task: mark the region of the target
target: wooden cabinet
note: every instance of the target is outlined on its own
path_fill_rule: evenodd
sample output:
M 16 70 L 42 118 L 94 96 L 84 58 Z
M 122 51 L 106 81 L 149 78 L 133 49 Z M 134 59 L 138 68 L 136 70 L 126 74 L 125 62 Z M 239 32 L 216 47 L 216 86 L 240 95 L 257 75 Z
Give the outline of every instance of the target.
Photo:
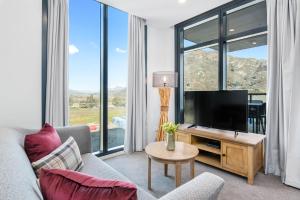
M 248 147 L 243 145 L 236 144 L 225 142 L 223 142 L 222 145 L 222 167 L 227 170 L 233 172 L 243 175 L 246 175 L 247 173 L 248 159 Z
M 230 131 L 221 130 L 205 128 L 201 127 L 187 129 L 178 131 L 177 130 L 175 138 L 176 140 L 194 145 L 199 149 L 199 153 L 195 160 L 239 175 L 244 176 L 248 178 L 248 183 L 253 184 L 255 175 L 263 166 L 263 143 L 265 136 L 256 134 L 248 133 L 241 133 L 237 136 L 234 135 L 234 132 Z

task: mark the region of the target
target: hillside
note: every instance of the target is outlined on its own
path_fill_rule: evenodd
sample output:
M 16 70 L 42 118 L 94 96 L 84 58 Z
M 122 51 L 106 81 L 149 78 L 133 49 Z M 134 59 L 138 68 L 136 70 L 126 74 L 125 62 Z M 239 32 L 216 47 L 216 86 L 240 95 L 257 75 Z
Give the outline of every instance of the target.
M 122 96 L 126 96 L 127 89 L 124 87 L 118 87 L 116 88 L 110 88 L 108 89 L 108 93 L 109 97 Z M 69 95 L 72 96 L 77 96 L 86 97 L 91 95 L 98 96 L 99 96 L 99 92 L 95 92 L 79 90 L 74 90 L 70 89 L 69 91 Z
M 214 51 L 195 50 L 185 53 L 185 62 L 184 60 L 185 67 L 184 76 L 185 83 L 184 83 L 186 91 L 195 90 L 216 90 L 218 86 L 218 53 Z M 227 76 L 228 74 L 227 87 L 229 89 L 247 89 L 251 92 L 265 92 L 266 85 L 266 81 L 267 67 L 266 60 L 261 60 L 253 58 L 243 58 L 228 56 L 227 58 L 228 63 Z

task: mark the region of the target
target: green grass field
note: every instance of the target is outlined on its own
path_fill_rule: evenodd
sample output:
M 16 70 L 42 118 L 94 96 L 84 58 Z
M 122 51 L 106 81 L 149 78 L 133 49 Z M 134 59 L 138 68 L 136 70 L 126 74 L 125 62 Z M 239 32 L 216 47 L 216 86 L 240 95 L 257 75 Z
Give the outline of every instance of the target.
M 91 123 L 94 124 L 99 124 L 100 122 L 100 109 L 98 108 L 70 108 L 70 113 L 69 120 L 70 118 L 69 124 L 72 125 L 82 125 Z M 108 110 L 108 119 L 109 125 L 108 123 L 109 128 L 113 128 L 112 119 L 114 117 L 124 117 L 126 114 L 126 108 L 124 107 L 110 107 Z

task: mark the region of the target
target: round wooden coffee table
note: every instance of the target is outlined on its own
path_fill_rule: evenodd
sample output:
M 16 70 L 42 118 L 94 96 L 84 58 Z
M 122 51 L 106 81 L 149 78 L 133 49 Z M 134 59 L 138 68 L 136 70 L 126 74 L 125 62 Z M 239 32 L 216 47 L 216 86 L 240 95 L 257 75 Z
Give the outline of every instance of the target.
M 175 164 L 175 171 L 176 187 L 178 187 L 181 183 L 181 164 L 185 163 L 190 162 L 190 174 L 192 179 L 194 176 L 194 166 L 195 158 L 198 154 L 198 149 L 194 146 L 186 143 L 180 142 L 176 142 L 174 151 L 170 151 L 166 150 L 165 142 L 154 142 L 146 146 L 145 150 L 148 156 L 148 189 L 151 189 L 151 160 L 154 160 L 159 162 L 164 163 L 164 173 L 166 177 L 168 173 L 168 164 Z

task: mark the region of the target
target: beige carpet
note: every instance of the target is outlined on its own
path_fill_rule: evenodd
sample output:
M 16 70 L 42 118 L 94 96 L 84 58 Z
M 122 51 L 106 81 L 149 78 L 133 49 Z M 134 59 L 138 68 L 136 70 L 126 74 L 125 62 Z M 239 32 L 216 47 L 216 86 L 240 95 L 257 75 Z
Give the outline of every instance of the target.
M 221 177 L 225 180 L 225 185 L 219 197 L 219 200 L 300 200 L 300 190 L 287 186 L 281 183 L 279 177 L 265 175 L 261 173 L 256 175 L 254 185 L 248 185 L 245 178 L 202 164 L 196 162 L 195 171 L 196 169 L 196 174 L 200 174 L 206 171 L 213 173 Z M 144 152 L 139 153 L 135 153 L 131 155 L 123 155 L 105 160 L 108 164 L 129 178 L 135 183 L 148 191 L 147 188 L 147 158 Z M 169 177 L 165 177 L 163 174 L 163 165 L 154 161 L 152 163 L 152 191 L 149 191 L 156 197 L 160 197 L 172 190 L 175 189 L 174 174 L 174 166 L 170 165 L 169 168 Z M 189 180 L 189 165 L 184 165 L 182 169 L 182 182 L 184 183 Z

